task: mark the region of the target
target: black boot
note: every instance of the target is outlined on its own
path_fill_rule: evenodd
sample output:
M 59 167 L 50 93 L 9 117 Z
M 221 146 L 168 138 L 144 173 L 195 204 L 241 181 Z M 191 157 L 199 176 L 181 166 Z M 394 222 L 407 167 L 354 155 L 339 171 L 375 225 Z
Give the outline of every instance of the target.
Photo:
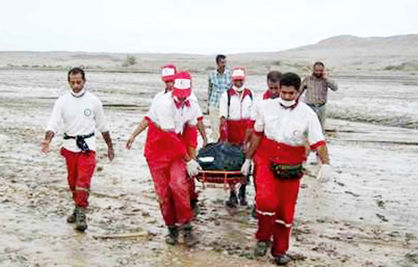
M 243 206 L 247 206 L 248 204 L 246 198 L 246 186 L 245 184 L 241 184 L 240 188 L 239 189 L 239 196 L 238 194 L 240 205 Z
M 183 226 L 184 234 L 184 241 L 187 247 L 193 247 L 198 241 L 195 236 L 194 236 L 192 232 L 192 228 L 191 224 L 187 224 Z
M 73 213 L 68 216 L 67 219 L 67 223 L 75 223 L 76 219 L 76 208 L 74 208 Z
M 168 226 L 168 233 L 165 239 L 165 242 L 170 245 L 176 245 L 178 241 L 178 228 L 175 226 Z
M 288 255 L 284 254 L 282 255 L 274 256 L 274 260 L 277 265 L 285 265 L 291 261 L 291 259 Z
M 84 232 L 87 228 L 88 226 L 86 220 L 85 208 L 76 207 L 75 211 L 75 222 L 76 224 L 75 229 L 81 232 Z
M 225 203 L 227 207 L 232 208 L 236 208 L 238 204 L 238 201 L 237 196 L 234 190 L 231 190 L 230 192 L 230 196 L 228 200 Z
M 261 241 L 258 241 L 254 249 L 254 254 L 256 257 L 260 257 L 265 256 L 269 247 L 269 243 L 268 241 L 264 241 L 260 240 Z

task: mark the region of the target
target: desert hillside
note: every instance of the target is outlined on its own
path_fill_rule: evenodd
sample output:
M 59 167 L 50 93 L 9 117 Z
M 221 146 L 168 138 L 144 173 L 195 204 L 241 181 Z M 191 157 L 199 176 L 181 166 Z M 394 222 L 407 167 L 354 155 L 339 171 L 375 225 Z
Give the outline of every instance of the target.
M 373 74 L 392 75 L 418 75 L 418 34 L 384 37 L 359 37 L 348 35 L 343 35 L 329 38 L 313 44 L 282 51 L 273 52 L 245 53 L 228 55 L 230 65 L 241 65 L 247 67 L 251 73 L 262 74 L 271 69 L 279 69 L 285 71 L 307 72 L 313 61 L 320 60 L 325 62 L 328 68 L 338 75 L 363 75 Z M 142 53 L 135 54 L 113 53 L 69 52 L 34 52 L 20 51 L 16 52 L 2 51 L 0 55 L 0 68 L 7 69 L 38 69 L 59 70 L 66 69 L 72 66 L 83 66 L 88 69 L 101 71 L 136 72 L 156 72 L 162 64 L 169 62 L 178 63 L 180 68 L 186 69 L 196 72 L 205 72 L 215 67 L 214 55 L 178 54 L 164 54 Z

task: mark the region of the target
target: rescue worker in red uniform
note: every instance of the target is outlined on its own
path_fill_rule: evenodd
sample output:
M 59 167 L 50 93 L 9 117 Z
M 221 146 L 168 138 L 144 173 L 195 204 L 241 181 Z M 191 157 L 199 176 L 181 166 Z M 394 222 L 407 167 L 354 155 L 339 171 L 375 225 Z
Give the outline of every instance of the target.
M 245 145 L 249 139 L 255 121 L 251 118 L 253 105 L 253 95 L 250 89 L 245 88 L 244 83 L 246 75 L 244 67 L 237 67 L 232 69 L 232 87 L 221 95 L 219 112 L 220 118 L 220 141 L 227 142 L 236 145 L 238 145 L 245 149 Z M 239 201 L 240 205 L 247 206 L 246 193 L 246 188 L 247 180 L 241 182 L 238 197 L 235 191 L 231 188 L 230 196 L 226 203 L 227 207 L 236 207 Z
M 109 132 L 108 125 L 104 115 L 102 103 L 96 96 L 84 88 L 86 80 L 84 71 L 79 68 L 73 68 L 68 73 L 68 81 L 71 88 L 71 91 L 59 97 L 54 106 L 52 114 L 47 126 L 45 136 L 41 143 L 41 152 L 46 153 L 50 152 L 50 143 L 55 134 L 61 130 L 64 132 L 63 146 L 60 151 L 66 161 L 69 187 L 72 192 L 75 207 L 73 213 L 67 218 L 67 222 L 76 224 L 75 229 L 82 232 L 87 229 L 86 212 L 88 205 L 88 200 L 91 181 L 96 165 L 95 153 L 96 149 L 95 134 L 96 127 L 100 131 L 108 147 L 108 156 L 111 161 L 114 157 L 113 146 Z
M 306 160 L 305 143 L 309 144 L 311 149 L 317 150 L 322 163 L 319 180 L 330 176 L 330 169 L 327 149 L 319 120 L 313 111 L 305 104 L 298 101 L 301 79 L 296 73 L 285 73 L 280 80 L 280 98 L 270 99 L 264 101 L 255 119 L 254 130 L 256 134 L 252 136 L 252 140 L 246 156 L 247 158 L 242 168 L 242 174 L 248 173 L 251 160 L 259 143 L 263 150 L 258 152 L 256 179 L 256 203 L 258 222 L 258 227 L 256 235 L 257 243 L 255 250 L 256 256 L 261 256 L 265 254 L 271 242 L 271 251 L 277 265 L 286 265 L 291 259 L 286 253 L 288 249 L 291 229 L 293 223 L 294 213 L 300 183 L 300 179 L 303 175 L 302 163 Z
M 200 167 L 194 157 L 194 149 L 196 145 L 197 132 L 196 127 L 199 114 L 197 103 L 188 99 L 191 94 L 191 78 L 189 73 L 185 72 L 181 72 L 176 74 L 173 87 L 173 91 L 165 94 L 160 97 L 153 102 L 146 118 L 148 122 L 148 130 L 144 153 L 154 182 L 154 186 L 161 209 L 162 215 L 169 232 L 166 238 L 166 244 L 175 245 L 178 241 L 179 232 L 184 232 L 184 239 L 187 246 L 193 246 L 197 241 L 192 232 L 191 221 L 193 217 L 190 205 L 189 177 L 193 177 L 198 174 Z
M 267 75 L 267 84 L 268 88 L 263 94 L 261 98 L 257 98 L 252 109 L 253 115 L 252 113 L 252 118 L 255 119 L 259 110 L 261 105 L 263 105 L 264 100 L 273 99 L 279 97 L 280 89 L 280 82 L 281 72 L 277 71 L 270 71 Z M 253 170 L 252 175 L 255 188 L 256 190 L 256 183 L 255 176 L 256 178 L 257 161 L 258 155 L 256 154 L 263 150 L 263 148 L 258 146 L 257 152 L 253 158 Z M 252 217 L 256 219 L 257 217 L 255 204 L 254 203 L 251 213 Z M 253 140 L 252 138 L 249 140 Z
M 174 78 L 177 72 L 176 66 L 169 64 L 161 67 L 161 78 L 165 85 L 165 89 L 155 95 L 152 102 L 155 102 L 158 98 L 167 93 L 173 91 Z M 194 93 L 191 93 L 189 100 L 190 101 L 196 102 L 198 110 L 198 121 L 197 128 L 200 134 L 203 141 L 203 146 L 207 145 L 207 138 L 204 124 L 203 123 L 203 115 L 198 102 L 197 98 Z M 144 118 L 139 124 L 129 138 L 126 143 L 126 148 L 130 149 L 137 136 L 141 133 L 148 128 L 148 121 Z M 195 215 L 198 213 L 198 194 L 195 189 L 195 179 L 189 179 L 190 184 L 190 188 L 191 206 L 193 210 Z M 197 139 L 196 143 L 195 150 L 197 145 Z

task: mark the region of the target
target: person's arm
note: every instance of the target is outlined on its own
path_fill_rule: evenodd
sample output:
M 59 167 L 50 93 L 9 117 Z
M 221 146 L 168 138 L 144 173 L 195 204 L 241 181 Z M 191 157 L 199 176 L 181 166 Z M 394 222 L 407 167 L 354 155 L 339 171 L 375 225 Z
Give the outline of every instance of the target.
M 336 82 L 333 80 L 329 79 L 329 77 L 328 73 L 324 73 L 323 78 L 325 81 L 327 85 L 327 88 L 329 88 L 334 91 L 337 91 L 338 90 L 338 86 Z
M 108 150 L 107 154 L 110 161 L 112 161 L 114 158 L 114 153 L 113 146 L 109 131 L 105 131 L 107 132 L 102 132 L 103 139 L 104 139 L 107 145 L 108 149 Z
M 324 142 L 324 144 L 318 147 L 317 149 L 318 155 L 320 159 L 322 164 L 326 164 L 328 165 L 330 164 L 328 150 L 326 145 Z
M 307 77 L 305 77 L 302 82 L 301 85 L 300 90 L 300 94 L 298 95 L 302 96 L 302 95 L 305 91 L 305 89 L 306 91 L 308 87 L 307 84 Z
M 205 128 L 203 121 L 203 118 L 202 118 L 198 120 L 197 125 L 198 130 L 201 136 L 203 141 L 203 145 L 201 146 L 205 147 L 207 143 L 207 138 Z
M 107 154 L 110 161 L 114 160 L 114 153 L 112 141 L 110 136 L 109 127 L 104 114 L 103 105 L 101 101 L 97 98 L 96 108 L 95 115 L 96 124 L 96 128 L 101 132 L 102 136 L 106 143 L 108 148 Z
M 43 140 L 41 142 L 41 152 L 46 154 L 50 152 L 51 151 L 50 146 L 50 144 L 56 132 L 58 132 L 59 128 L 59 124 L 62 119 L 61 114 L 61 108 L 62 106 L 61 99 L 58 99 L 55 103 L 53 109 L 50 119 L 48 122 L 45 135 Z
M 148 125 L 148 121 L 144 118 L 137 127 L 131 135 L 126 144 L 126 147 L 127 149 L 131 149 L 132 144 L 137 136 L 141 133 L 146 129 L 147 129 Z
M 50 152 L 51 150 L 49 146 L 51 142 L 53 137 L 54 137 L 54 132 L 50 130 L 48 130 L 45 134 L 45 136 L 43 140 L 41 142 L 41 152 L 46 154 Z
M 210 101 L 213 89 L 213 84 L 211 79 L 211 75 L 209 73 L 208 80 L 208 91 L 207 106 L 207 114 L 209 114 L 209 109 Z

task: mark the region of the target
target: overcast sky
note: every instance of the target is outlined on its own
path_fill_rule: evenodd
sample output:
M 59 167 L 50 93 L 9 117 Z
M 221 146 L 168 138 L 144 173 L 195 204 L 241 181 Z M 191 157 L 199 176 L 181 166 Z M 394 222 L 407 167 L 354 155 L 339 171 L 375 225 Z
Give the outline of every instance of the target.
M 211 54 L 220 52 L 227 53 L 265 51 L 277 51 L 317 42 L 322 39 L 337 35 L 348 34 L 364 37 L 369 36 L 386 36 L 403 34 L 418 33 L 418 0 L 408 0 L 386 1 L 348 0 L 243 0 L 239 1 L 231 0 L 145 0 L 71 0 L 67 1 L 55 0 L 1 0 L 0 17 L 0 50 L 61 51 L 130 52 L 177 52 Z

